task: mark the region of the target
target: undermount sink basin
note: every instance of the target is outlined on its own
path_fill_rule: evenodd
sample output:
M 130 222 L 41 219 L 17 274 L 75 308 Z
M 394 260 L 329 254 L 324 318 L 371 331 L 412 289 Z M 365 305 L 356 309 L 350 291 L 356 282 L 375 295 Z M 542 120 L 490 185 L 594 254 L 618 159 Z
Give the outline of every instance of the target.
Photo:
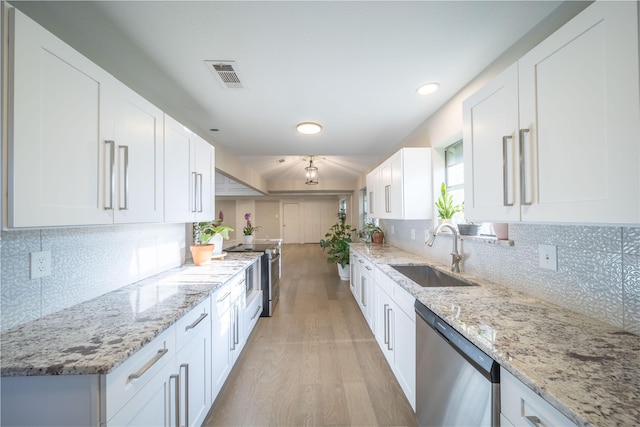
M 449 275 L 425 265 L 389 265 L 394 269 L 400 273 L 423 287 L 447 287 L 470 286 L 477 286 L 477 285 L 466 282 Z

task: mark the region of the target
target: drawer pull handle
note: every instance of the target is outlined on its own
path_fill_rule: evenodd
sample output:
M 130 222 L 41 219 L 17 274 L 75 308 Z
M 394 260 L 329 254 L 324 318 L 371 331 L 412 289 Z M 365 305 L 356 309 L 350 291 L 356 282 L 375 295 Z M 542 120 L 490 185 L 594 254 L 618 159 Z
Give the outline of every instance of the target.
M 187 331 L 196 327 L 201 321 L 205 319 L 208 315 L 207 313 L 202 313 L 199 317 L 198 319 L 197 319 L 191 324 L 185 327 L 185 331 Z
M 168 353 L 168 349 L 164 348 L 157 351 L 155 356 L 146 363 L 137 371 L 129 375 L 128 379 L 133 380 L 141 378 L 155 363 Z
M 365 266 L 366 269 L 370 271 L 372 271 L 372 268 L 369 266 Z
M 217 302 L 221 302 L 225 300 L 231 293 L 229 290 L 223 297 L 217 300 Z
M 532 416 L 526 416 L 524 417 L 528 424 L 533 427 L 540 427 L 543 425 L 539 417 L 530 415 Z

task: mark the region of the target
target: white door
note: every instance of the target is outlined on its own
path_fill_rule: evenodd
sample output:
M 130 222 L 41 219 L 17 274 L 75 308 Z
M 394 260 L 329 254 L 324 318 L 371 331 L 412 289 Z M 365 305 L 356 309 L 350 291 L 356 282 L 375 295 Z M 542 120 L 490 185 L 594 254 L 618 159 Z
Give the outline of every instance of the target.
M 299 203 L 285 203 L 283 206 L 283 224 L 284 228 L 283 237 L 283 243 L 302 243 L 300 233 Z

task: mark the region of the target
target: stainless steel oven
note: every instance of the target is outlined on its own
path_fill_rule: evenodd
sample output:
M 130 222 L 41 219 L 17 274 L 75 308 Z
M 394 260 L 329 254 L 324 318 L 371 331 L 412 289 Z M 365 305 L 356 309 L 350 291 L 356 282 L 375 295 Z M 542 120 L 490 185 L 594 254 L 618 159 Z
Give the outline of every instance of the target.
M 280 276 L 281 256 L 280 245 L 273 243 L 266 244 L 238 245 L 225 249 L 226 252 L 258 252 L 262 253 L 260 260 L 260 282 L 263 293 L 263 310 L 262 317 L 268 317 L 272 316 L 279 298 L 280 290 Z

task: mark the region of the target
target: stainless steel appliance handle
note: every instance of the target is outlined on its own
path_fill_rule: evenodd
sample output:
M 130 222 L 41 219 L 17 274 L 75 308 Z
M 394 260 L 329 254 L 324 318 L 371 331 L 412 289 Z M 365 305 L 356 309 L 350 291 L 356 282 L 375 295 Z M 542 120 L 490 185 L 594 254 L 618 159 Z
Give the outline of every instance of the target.
M 128 380 L 133 380 L 141 378 L 155 363 L 168 353 L 168 349 L 164 348 L 159 350 L 156 354 L 137 371 L 133 373 L 128 376 Z
M 171 379 L 175 380 L 175 396 L 174 400 L 175 408 L 175 417 L 176 427 L 180 427 L 180 378 L 179 374 L 174 374 L 170 375 L 170 381 Z
M 197 212 L 197 174 L 196 172 L 192 172 L 193 184 L 193 196 L 192 211 L 193 213 Z
M 509 203 L 508 184 L 509 177 L 508 170 L 508 157 L 507 142 L 514 138 L 510 135 L 506 135 L 508 136 L 503 136 L 502 140 L 503 150 L 503 206 L 513 206 L 515 203 Z
M 185 327 L 185 332 L 190 330 L 191 329 L 195 328 L 198 324 L 208 316 L 208 313 L 202 313 L 193 323 Z
M 185 417 L 185 427 L 187 427 L 190 425 L 189 422 L 189 365 L 188 363 L 184 363 L 180 365 L 180 369 L 184 368 L 185 372 L 185 405 L 184 409 Z
M 520 194 L 521 205 L 530 205 L 533 203 L 531 201 L 527 201 L 526 194 L 526 183 L 525 179 L 526 177 L 525 168 L 526 158 L 525 160 L 524 139 L 524 135 L 531 131 L 528 129 L 519 129 L 519 145 L 520 151 L 519 155 L 520 171 L 520 188 L 521 196 Z
M 124 206 L 119 204 L 119 210 L 128 210 L 128 201 L 129 179 L 129 157 L 128 155 L 129 151 L 129 147 L 126 145 L 118 145 L 119 150 L 123 150 L 124 175 L 123 197 L 124 201 Z
M 112 140 L 105 140 L 105 145 L 109 146 L 109 195 L 107 199 L 108 201 L 108 207 L 106 202 L 105 204 L 104 210 L 113 210 L 114 203 L 115 183 L 115 142 Z

